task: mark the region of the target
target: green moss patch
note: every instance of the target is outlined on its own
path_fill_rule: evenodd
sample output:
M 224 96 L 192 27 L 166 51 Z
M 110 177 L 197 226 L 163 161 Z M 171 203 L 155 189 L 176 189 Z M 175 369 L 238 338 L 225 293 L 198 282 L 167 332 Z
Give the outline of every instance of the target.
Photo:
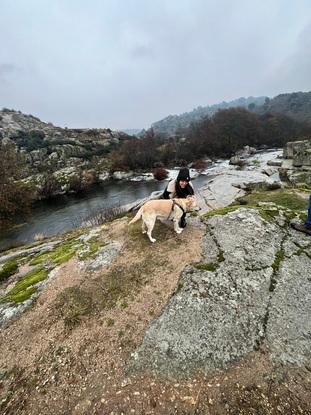
M 275 209 L 267 207 L 257 206 L 256 209 L 259 213 L 262 218 L 266 221 L 273 221 L 278 215 L 279 217 L 279 211 L 277 208 Z
M 210 271 L 214 272 L 219 266 L 219 264 L 215 263 L 198 263 L 200 264 L 196 264 L 193 266 L 197 269 L 205 271 Z
M 223 208 L 213 210 L 208 212 L 201 216 L 208 218 L 218 215 L 219 215 L 223 216 L 229 213 L 233 212 L 241 207 L 242 206 L 234 204 Z
M 48 273 L 45 269 L 41 268 L 36 268 L 26 274 L 20 281 L 16 283 L 13 289 L 9 291 L 9 293 L 0 299 L 0 302 L 9 302 L 18 303 L 24 301 L 37 291 L 36 284 L 46 279 L 48 275 Z
M 300 190 L 310 193 L 311 191 L 311 189 L 309 185 L 305 183 L 296 183 L 295 187 L 296 185 L 296 189 L 297 188 Z
M 281 262 L 284 258 L 285 254 L 283 250 L 278 250 L 280 251 L 277 251 L 274 262 L 273 261 L 272 267 L 275 273 L 276 272 L 279 270 L 279 269 Z
M 243 197 L 243 201 L 248 205 L 255 206 L 260 202 L 272 202 L 281 207 L 295 211 L 299 211 L 306 210 L 308 205 L 308 201 L 302 197 L 293 189 L 279 189 L 271 191 L 255 191 Z
M 20 292 L 13 295 L 10 295 L 8 302 L 20 303 L 23 302 L 29 298 L 36 292 L 37 292 L 37 288 L 35 287 L 28 287 L 28 288 Z
M 97 237 L 93 237 L 86 243 L 87 245 L 86 249 L 83 249 L 79 254 L 79 259 L 83 260 L 89 258 L 94 258 L 96 255 L 99 249 L 102 248 L 108 244 L 100 241 L 99 241 Z
M 41 265 L 48 261 L 52 263 L 54 266 L 59 265 L 67 261 L 73 257 L 82 245 L 82 243 L 74 238 L 74 239 L 69 240 L 60 245 L 52 251 L 37 255 L 31 260 L 30 265 Z
M 223 262 L 225 260 L 224 255 L 224 254 L 220 249 L 220 251 L 217 258 L 218 260 L 218 262 Z
M 273 292 L 276 286 L 277 282 L 276 275 L 285 256 L 285 254 L 284 250 L 280 249 L 282 250 L 277 251 L 275 257 L 273 264 L 272 263 L 273 273 L 271 279 L 269 290 L 271 292 Z
M 209 212 L 204 217 L 209 217 L 217 215 L 224 215 L 233 211 L 240 207 L 242 205 L 248 208 L 256 209 L 262 218 L 266 221 L 270 222 L 280 215 L 280 211 L 281 211 L 287 223 L 298 215 L 301 220 L 305 220 L 307 213 L 308 201 L 297 192 L 297 189 L 279 189 L 271 191 L 260 190 L 254 191 L 240 198 L 235 202 L 227 207 Z M 261 205 L 264 201 L 267 205 Z M 240 204 L 236 205 L 237 201 Z M 269 202 L 272 205 L 268 205 Z
M 18 269 L 18 264 L 16 260 L 15 259 L 7 262 L 6 262 L 0 270 L 0 282 L 5 280 L 9 278 L 11 275 L 15 274 Z

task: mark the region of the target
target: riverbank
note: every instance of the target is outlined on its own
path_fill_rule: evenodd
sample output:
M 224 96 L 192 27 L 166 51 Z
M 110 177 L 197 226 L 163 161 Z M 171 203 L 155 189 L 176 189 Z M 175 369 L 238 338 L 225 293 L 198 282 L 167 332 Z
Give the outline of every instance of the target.
M 108 181 L 94 187 L 92 191 L 75 195 L 65 195 L 39 203 L 32 213 L 27 222 L 19 223 L 17 227 L 2 233 L 0 240 L 0 250 L 32 242 L 36 239 L 58 235 L 80 226 L 85 220 L 97 215 L 103 210 L 125 206 L 130 210 L 143 201 L 147 199 L 152 192 L 164 190 L 167 181 L 144 180 L 146 176 L 134 175 L 127 179 Z M 226 183 L 225 177 L 230 177 L 229 173 L 237 172 L 237 166 L 230 165 L 228 160 L 220 160 L 204 170 L 200 171 L 190 169 L 194 187 L 198 194 L 203 194 L 201 201 L 202 207 L 208 210 L 204 200 L 213 200 L 213 196 L 205 189 L 202 193 L 201 189 L 210 185 L 210 181 L 219 175 L 221 182 Z M 263 152 L 259 152 L 253 155 L 248 159 L 249 165 L 244 168 L 243 173 L 238 173 L 242 178 L 251 175 L 258 181 L 266 180 L 268 176 L 260 171 L 267 167 L 267 161 L 275 158 L 281 153 L 281 149 Z M 176 178 L 179 170 L 177 168 L 168 170 L 169 174 L 168 179 Z M 227 194 L 229 185 L 230 193 L 233 189 L 230 183 L 217 194 Z M 219 181 L 214 181 L 214 187 L 219 187 Z M 221 200 L 218 207 L 222 206 Z M 257 176 L 255 172 L 262 174 Z M 218 206 L 213 203 L 214 208 Z M 150 173 L 145 173 L 150 177 Z

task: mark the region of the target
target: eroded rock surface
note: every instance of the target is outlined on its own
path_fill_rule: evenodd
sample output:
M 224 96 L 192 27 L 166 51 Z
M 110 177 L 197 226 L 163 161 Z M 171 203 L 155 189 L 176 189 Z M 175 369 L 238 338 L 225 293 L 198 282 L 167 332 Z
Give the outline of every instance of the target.
M 301 245 L 297 245 L 297 232 L 289 231 L 287 227 L 278 226 L 277 221 L 266 222 L 257 210 L 241 208 L 224 216 L 214 216 L 206 221 L 207 231 L 204 241 L 202 262 L 186 267 L 181 276 L 178 288 L 165 309 L 149 328 L 141 345 L 132 356 L 128 366 L 129 373 L 145 370 L 150 370 L 158 375 L 166 377 L 182 377 L 199 369 L 206 373 L 211 373 L 218 368 L 222 368 L 255 350 L 263 343 L 267 344 L 272 360 L 293 363 L 300 365 L 310 363 L 311 327 L 308 318 L 311 311 L 310 305 L 311 285 L 309 274 L 311 267 L 311 257 L 307 250 L 311 247 L 311 239 L 298 235 Z

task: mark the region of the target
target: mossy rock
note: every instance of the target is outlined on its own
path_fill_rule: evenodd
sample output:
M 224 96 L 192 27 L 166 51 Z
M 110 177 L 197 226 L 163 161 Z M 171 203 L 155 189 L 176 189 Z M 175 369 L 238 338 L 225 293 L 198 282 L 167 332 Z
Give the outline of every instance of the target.
M 306 210 L 308 205 L 308 201 L 304 198 L 299 195 L 294 189 L 279 189 L 272 191 L 259 191 L 253 192 L 248 194 L 243 197 L 243 203 L 247 205 L 256 206 L 260 202 L 272 202 L 281 207 L 287 209 L 298 211 Z
M 296 183 L 296 188 L 298 188 L 300 190 L 305 191 L 309 193 L 311 192 L 311 188 L 310 185 L 307 184 L 303 182 L 299 183 Z
M 15 284 L 14 288 L 9 291 L 10 292 L 0 299 L 0 303 L 4 303 L 9 302 L 17 303 L 25 301 L 27 299 L 37 291 L 36 284 L 46 279 L 49 273 L 44 269 L 39 267 L 34 269 L 29 272 L 19 281 Z
M 107 243 L 102 242 L 97 239 L 99 238 L 95 236 L 88 241 L 87 241 L 86 245 L 86 249 L 83 249 L 78 255 L 79 259 L 84 260 L 90 258 L 94 258 L 96 255 L 99 249 L 103 248 L 103 247 L 107 246 Z
M 234 211 L 244 206 L 250 209 L 256 209 L 265 222 L 273 222 L 278 216 L 285 220 L 284 226 L 296 217 L 300 218 L 302 220 L 306 220 L 307 214 L 308 202 L 305 197 L 296 191 L 300 189 L 289 188 L 291 189 L 280 189 L 271 191 L 260 190 L 254 191 L 244 196 L 236 201 L 232 204 L 226 207 L 208 212 L 202 218 L 209 218 L 218 215 L 225 215 Z
M 41 265 L 48 261 L 52 263 L 54 266 L 59 265 L 71 259 L 82 246 L 82 243 L 75 238 L 67 241 L 60 245 L 54 250 L 37 255 L 31 260 L 30 265 Z
M 203 215 L 201 215 L 205 218 L 209 218 L 214 216 L 219 215 L 223 216 L 229 213 L 233 212 L 241 207 L 240 205 L 233 204 L 226 207 L 213 210 L 208 212 Z
M 15 274 L 18 269 L 18 264 L 15 258 L 14 260 L 13 260 L 6 262 L 0 270 L 0 282 L 5 280 L 9 278 L 11 275 Z

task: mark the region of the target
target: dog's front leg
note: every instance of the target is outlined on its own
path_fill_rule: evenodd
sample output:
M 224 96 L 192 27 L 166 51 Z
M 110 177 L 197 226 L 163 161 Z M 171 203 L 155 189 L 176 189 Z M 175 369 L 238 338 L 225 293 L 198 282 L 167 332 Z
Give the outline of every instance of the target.
M 147 231 L 147 234 L 151 242 L 153 243 L 157 240 L 156 239 L 152 237 L 151 232 L 152 231 Z
M 178 224 L 179 223 L 179 219 L 175 219 L 173 220 L 174 224 L 174 229 L 176 233 L 180 234 L 183 230 L 183 228 L 180 228 Z

